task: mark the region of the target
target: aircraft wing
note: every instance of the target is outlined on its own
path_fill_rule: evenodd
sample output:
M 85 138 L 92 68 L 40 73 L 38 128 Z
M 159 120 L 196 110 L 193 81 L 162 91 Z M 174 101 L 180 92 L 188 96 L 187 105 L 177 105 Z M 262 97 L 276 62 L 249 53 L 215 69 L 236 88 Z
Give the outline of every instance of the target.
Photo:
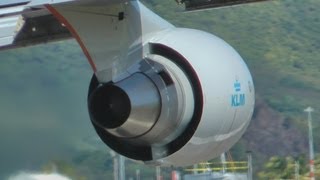
M 31 45 L 42 43 L 69 38 L 71 38 L 71 35 L 67 29 L 45 8 L 44 4 L 48 4 L 69 3 L 73 0 L 56 0 L 52 1 L 46 0 L 2 0 L 0 3 L 0 50 L 11 48 L 21 47 Z
M 0 3 L 0 50 L 11 48 L 21 47 L 65 39 L 72 38 L 72 36 L 68 29 L 49 12 L 45 6 L 45 4 L 69 4 L 79 2 L 99 3 L 99 0 L 33 0 L 2 0 Z M 179 4 L 184 4 L 187 11 L 199 10 L 200 9 L 216 8 L 241 4 L 266 1 L 269 0 L 176 0 Z
M 130 0 L 33 0 L 2 0 L 0 4 L 0 51 L 2 50 L 28 46 L 33 45 L 71 38 L 75 38 L 78 42 L 89 62 L 93 70 L 97 75 L 102 82 L 109 81 L 111 76 L 116 77 L 128 66 L 131 65 L 134 58 L 129 59 L 125 53 L 129 46 L 133 46 L 137 45 L 137 56 L 141 58 L 141 42 L 139 39 L 142 33 L 141 25 L 140 8 L 136 1 Z M 158 30 L 157 26 L 151 26 L 146 31 Z M 124 17 L 125 12 L 128 17 Z

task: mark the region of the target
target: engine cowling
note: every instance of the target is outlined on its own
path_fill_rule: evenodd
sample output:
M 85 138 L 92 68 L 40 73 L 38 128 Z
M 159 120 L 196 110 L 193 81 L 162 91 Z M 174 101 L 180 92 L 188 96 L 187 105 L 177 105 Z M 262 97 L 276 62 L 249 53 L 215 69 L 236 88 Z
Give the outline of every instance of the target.
M 144 59 L 133 65 L 127 70 L 131 75 L 119 81 L 102 84 L 93 76 L 89 89 L 88 102 L 89 113 L 94 127 L 102 140 L 111 148 L 124 156 L 150 164 L 163 165 L 184 166 L 211 159 L 219 155 L 227 150 L 238 141 L 246 129 L 252 116 L 254 105 L 254 89 L 251 75 L 243 60 L 233 48 L 221 39 L 208 33 L 196 30 L 179 28 L 172 28 L 153 35 L 144 43 L 149 52 Z

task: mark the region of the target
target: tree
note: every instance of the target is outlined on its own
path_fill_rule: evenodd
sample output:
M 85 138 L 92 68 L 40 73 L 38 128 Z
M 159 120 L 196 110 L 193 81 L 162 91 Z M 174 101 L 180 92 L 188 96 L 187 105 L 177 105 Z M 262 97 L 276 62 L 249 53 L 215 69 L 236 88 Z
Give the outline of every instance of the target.
M 264 164 L 264 170 L 258 173 L 259 180 L 260 179 L 294 179 L 295 175 L 295 159 L 289 156 L 287 157 L 282 157 L 274 156 L 270 158 L 269 161 Z

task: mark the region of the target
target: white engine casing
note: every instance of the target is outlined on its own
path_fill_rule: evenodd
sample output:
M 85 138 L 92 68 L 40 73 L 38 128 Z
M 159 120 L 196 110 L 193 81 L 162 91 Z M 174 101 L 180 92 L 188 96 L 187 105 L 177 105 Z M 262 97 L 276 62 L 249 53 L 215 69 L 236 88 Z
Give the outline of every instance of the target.
M 117 152 L 133 159 L 142 161 L 148 164 L 168 166 L 185 166 L 214 158 L 226 151 L 238 141 L 246 130 L 252 116 L 254 107 L 254 89 L 251 75 L 246 65 L 238 53 L 228 44 L 214 35 L 198 30 L 179 28 L 171 28 L 154 34 L 150 34 L 142 46 L 149 51 L 141 62 L 132 66 L 126 71 L 132 75 L 120 81 L 102 85 L 107 87 L 114 86 L 127 94 L 131 102 L 129 110 L 124 110 L 125 114 L 130 114 L 127 119 L 122 119 L 118 125 L 111 128 L 100 125 L 109 121 L 112 125 L 115 121 L 110 119 L 108 115 L 94 115 L 96 106 L 90 106 L 97 103 L 101 105 L 102 96 L 95 97 L 90 94 L 103 94 L 103 90 L 96 93 L 89 92 L 89 110 L 94 125 L 99 135 L 105 143 Z M 159 114 L 155 119 L 145 118 L 153 113 Z M 167 76 L 160 76 L 160 71 L 165 71 Z M 101 86 L 96 84 L 90 86 L 97 89 Z M 151 84 L 141 90 L 142 84 Z M 171 83 L 163 83 L 169 77 Z M 104 93 L 109 94 L 114 92 L 110 91 Z M 130 131 L 134 132 L 134 137 Z
M 150 40 L 151 43 L 156 43 L 164 45 L 173 49 L 183 56 L 193 68 L 200 82 L 203 96 L 203 109 L 200 122 L 192 138 L 178 151 L 165 158 L 158 160 L 162 164 L 174 164 L 180 166 L 188 165 L 214 158 L 231 148 L 242 136 L 250 122 L 253 112 L 255 99 L 253 81 L 250 73 L 246 65 L 241 57 L 231 46 L 221 39 L 211 34 L 198 30 L 178 28 L 174 28 L 160 33 Z M 194 105 L 199 107 L 199 104 Z

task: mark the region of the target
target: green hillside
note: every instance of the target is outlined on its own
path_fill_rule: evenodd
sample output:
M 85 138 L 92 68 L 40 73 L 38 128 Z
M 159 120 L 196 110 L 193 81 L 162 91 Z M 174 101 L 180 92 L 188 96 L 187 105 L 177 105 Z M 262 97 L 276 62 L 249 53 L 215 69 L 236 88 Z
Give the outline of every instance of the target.
M 314 114 L 315 149 L 318 153 L 320 149 L 320 104 L 320 51 L 320 16 L 319 12 L 320 0 L 281 0 L 220 9 L 187 13 L 172 0 L 144 0 L 147 5 L 166 19 L 177 26 L 200 29 L 215 34 L 228 42 L 240 53 L 247 63 L 254 79 L 258 101 L 255 115 L 246 135 L 232 151 L 236 158 L 243 158 L 245 152 L 249 147 L 254 153 L 255 166 L 260 167 L 272 155 L 290 155 L 302 154 L 305 158 L 307 133 L 306 115 L 302 110 L 310 105 L 316 110 Z M 25 169 L 36 170 L 43 166 L 46 171 L 49 163 L 53 161 L 60 166 L 61 171 L 75 177 L 79 173 L 91 179 L 111 176 L 111 157 L 95 134 L 88 119 L 86 104 L 86 96 L 88 84 L 92 73 L 88 64 L 77 45 L 72 41 L 68 41 L 4 52 L 0 52 L 0 112 L 1 116 L 0 129 L 0 159 L 6 164 L 0 170 L 0 180 L 3 174 L 10 173 L 14 170 Z M 134 176 L 134 168 L 138 165 L 131 165 L 128 171 Z M 146 168 L 146 174 L 150 175 L 154 170 Z M 39 150 L 39 145 L 45 148 L 44 152 Z

